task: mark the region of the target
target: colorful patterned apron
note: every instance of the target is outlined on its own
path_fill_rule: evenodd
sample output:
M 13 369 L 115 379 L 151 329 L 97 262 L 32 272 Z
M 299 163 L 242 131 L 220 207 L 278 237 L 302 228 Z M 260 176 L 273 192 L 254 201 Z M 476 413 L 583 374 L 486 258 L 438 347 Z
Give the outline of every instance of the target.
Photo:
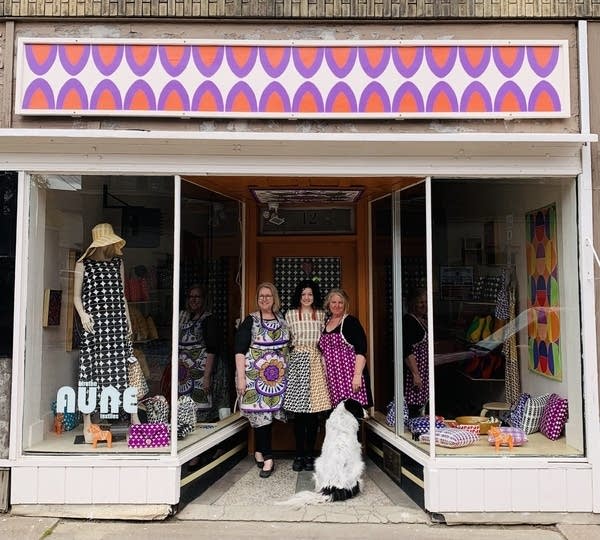
M 323 355 L 327 380 L 331 402 L 331 405 L 334 409 L 343 399 L 351 398 L 366 406 L 368 403 L 366 389 L 364 379 L 364 374 L 361 378 L 361 386 L 358 392 L 354 393 L 352 389 L 352 381 L 354 374 L 356 359 L 356 355 L 354 347 L 346 341 L 343 335 L 343 319 L 338 332 L 324 333 L 320 336 L 319 345 Z
M 245 413 L 277 412 L 281 409 L 287 384 L 287 365 L 289 334 L 286 322 L 279 316 L 273 321 L 264 321 L 259 314 L 253 313 L 252 343 L 245 357 L 246 389 L 240 405 L 240 410 Z
M 414 378 L 408 367 L 405 371 L 404 384 L 405 402 L 409 405 L 417 405 L 421 406 L 427 403 L 429 398 L 429 380 L 428 357 L 428 335 L 427 330 L 415 316 L 415 320 L 420 324 L 424 331 L 424 336 L 420 341 L 413 345 L 412 352 L 415 356 L 418 371 L 421 378 L 422 384 L 420 388 L 414 386 Z

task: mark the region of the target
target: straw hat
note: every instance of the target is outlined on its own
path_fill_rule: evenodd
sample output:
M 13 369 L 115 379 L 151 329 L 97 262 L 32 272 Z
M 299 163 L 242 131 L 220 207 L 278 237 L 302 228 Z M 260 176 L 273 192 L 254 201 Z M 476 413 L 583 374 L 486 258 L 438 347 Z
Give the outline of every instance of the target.
M 126 243 L 126 241 L 114 233 L 112 225 L 108 223 L 101 223 L 92 228 L 92 242 L 78 261 L 80 262 L 90 255 L 99 247 L 103 247 L 116 244 L 115 246 L 117 256 L 122 254 L 121 248 L 122 249 Z

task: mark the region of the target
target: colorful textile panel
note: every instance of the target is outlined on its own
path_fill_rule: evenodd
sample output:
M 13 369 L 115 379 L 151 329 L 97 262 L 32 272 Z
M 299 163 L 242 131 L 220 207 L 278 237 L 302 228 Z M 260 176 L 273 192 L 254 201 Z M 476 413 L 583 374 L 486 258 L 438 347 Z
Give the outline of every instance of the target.
M 557 223 L 557 214 L 556 203 L 536 210 L 526 214 L 526 251 L 528 286 L 528 297 L 527 301 L 529 369 L 538 374 L 560 381 L 562 380 L 562 362 L 560 344 L 560 300 Z
M 60 40 L 24 38 L 19 41 L 15 108 L 18 114 L 134 116 L 303 118 L 455 118 L 568 117 L 570 113 L 568 41 L 407 41 L 269 42 L 180 40 L 162 41 L 136 40 Z

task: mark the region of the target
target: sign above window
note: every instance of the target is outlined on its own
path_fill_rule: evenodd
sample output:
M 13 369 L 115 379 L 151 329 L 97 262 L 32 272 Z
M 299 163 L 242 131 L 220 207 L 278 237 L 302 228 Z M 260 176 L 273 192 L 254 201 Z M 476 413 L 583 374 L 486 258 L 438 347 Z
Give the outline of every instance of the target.
M 507 41 L 294 41 L 118 40 L 20 38 L 19 42 L 15 111 L 22 115 L 279 118 L 358 119 L 449 118 L 557 118 L 570 116 L 568 44 L 567 40 Z

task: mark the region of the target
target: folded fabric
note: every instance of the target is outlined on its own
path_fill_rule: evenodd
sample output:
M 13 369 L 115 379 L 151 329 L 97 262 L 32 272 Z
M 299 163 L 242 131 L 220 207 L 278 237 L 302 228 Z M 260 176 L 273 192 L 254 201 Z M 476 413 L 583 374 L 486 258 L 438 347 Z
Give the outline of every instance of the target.
M 153 424 L 133 424 L 129 427 L 128 436 L 128 447 L 133 448 L 151 448 L 169 446 L 170 442 L 170 432 L 169 425 L 164 423 L 157 423 Z
M 555 440 L 559 438 L 563 430 L 568 418 L 568 401 L 566 398 L 562 398 L 557 394 L 553 393 L 550 396 L 547 404 L 543 412 L 540 424 L 540 432 L 551 440 Z
M 515 405 L 512 409 L 509 415 L 508 421 L 509 425 L 514 427 L 521 428 L 523 423 L 523 417 L 528 400 L 532 397 L 527 393 L 522 393 L 519 397 Z
M 428 432 L 430 428 L 429 420 L 429 416 L 423 416 L 419 417 L 415 417 L 408 420 L 408 428 L 412 434 L 419 434 Z M 435 428 L 444 428 L 445 424 L 443 418 L 437 416 L 435 420 Z
M 476 424 L 458 424 L 457 423 L 456 428 L 468 431 L 478 436 L 480 435 L 480 424 L 478 423 Z
M 443 428 L 435 430 L 435 445 L 450 448 L 457 448 L 470 445 L 478 441 L 480 437 L 469 431 L 457 428 Z M 426 443 L 430 442 L 430 433 L 420 434 L 419 441 Z
M 527 436 L 523 430 L 517 427 L 507 426 L 508 427 L 500 427 L 501 432 L 507 434 L 511 434 L 513 442 L 513 446 L 520 446 L 528 441 Z M 488 442 L 491 446 L 495 444 L 495 439 L 492 434 L 488 434 Z M 501 446 L 506 446 L 508 443 L 501 443 Z

